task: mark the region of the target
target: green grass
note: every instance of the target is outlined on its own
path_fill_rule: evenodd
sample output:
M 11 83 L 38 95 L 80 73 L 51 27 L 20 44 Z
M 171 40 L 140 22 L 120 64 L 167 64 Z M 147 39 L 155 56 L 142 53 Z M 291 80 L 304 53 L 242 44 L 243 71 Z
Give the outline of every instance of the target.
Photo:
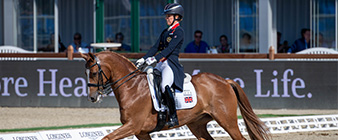
M 0 129 L 0 133 L 3 132 L 12 132 L 29 131 L 33 131 L 50 130 L 67 129 L 83 128 L 100 127 L 110 126 L 114 126 L 123 125 L 120 123 L 105 123 L 103 124 L 93 124 L 77 125 L 61 126 L 43 127 L 24 128 L 10 129 Z M 274 115 L 276 114 L 258 114 L 260 115 L 256 115 L 260 118 L 265 118 L 282 117 L 299 116 L 305 116 L 314 115 L 312 114 L 304 114 L 300 115 L 288 114 Z M 239 119 L 242 119 L 242 116 L 238 116 Z
M 117 126 L 122 124 L 120 123 L 114 123 L 116 124 L 109 123 L 106 123 L 102 124 L 93 124 L 77 125 L 61 126 L 44 127 L 40 127 L 26 128 L 10 129 L 0 129 L 0 132 L 11 132 L 28 131 L 32 131 L 49 130 L 66 129 L 71 129 L 69 128 L 73 129 L 78 128 L 85 128 L 98 127 L 113 126 Z

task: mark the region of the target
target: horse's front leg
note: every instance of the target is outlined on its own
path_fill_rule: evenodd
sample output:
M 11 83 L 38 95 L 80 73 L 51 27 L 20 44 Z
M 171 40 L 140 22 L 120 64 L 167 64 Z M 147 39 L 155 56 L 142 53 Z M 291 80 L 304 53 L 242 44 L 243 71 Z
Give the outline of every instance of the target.
M 132 125 L 130 124 L 132 123 L 127 123 L 123 125 L 122 126 L 106 136 L 101 140 L 115 140 L 120 139 L 133 135 L 135 135 L 138 130 Z

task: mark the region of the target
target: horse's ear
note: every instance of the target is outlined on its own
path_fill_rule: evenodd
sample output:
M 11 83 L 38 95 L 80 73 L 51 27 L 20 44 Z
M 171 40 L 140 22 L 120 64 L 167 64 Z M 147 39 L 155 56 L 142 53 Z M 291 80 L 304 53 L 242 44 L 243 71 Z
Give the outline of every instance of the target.
M 87 56 L 89 55 L 86 55 L 80 52 L 81 57 L 85 59 L 87 62 L 89 57 Z
M 92 60 L 95 60 L 94 53 L 93 55 L 90 51 L 88 54 L 90 58 L 91 57 Z

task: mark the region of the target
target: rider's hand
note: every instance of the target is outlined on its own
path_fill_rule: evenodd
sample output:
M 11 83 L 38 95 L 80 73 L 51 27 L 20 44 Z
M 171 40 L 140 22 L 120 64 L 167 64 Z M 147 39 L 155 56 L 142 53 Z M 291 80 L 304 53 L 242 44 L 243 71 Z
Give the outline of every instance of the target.
M 158 61 L 154 58 L 156 57 L 148 57 L 146 60 L 147 65 L 150 65 Z
M 143 58 L 141 58 L 137 60 L 136 63 L 136 67 L 138 68 L 145 63 L 145 59 Z

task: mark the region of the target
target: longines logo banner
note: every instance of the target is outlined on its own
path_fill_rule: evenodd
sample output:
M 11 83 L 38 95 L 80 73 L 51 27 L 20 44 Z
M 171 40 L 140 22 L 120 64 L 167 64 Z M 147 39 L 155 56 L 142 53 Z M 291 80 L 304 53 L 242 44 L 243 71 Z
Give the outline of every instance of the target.
M 64 130 L 59 130 L 43 131 L 32 133 L 11 134 L 5 134 L 1 135 L 0 133 L 0 140 L 93 140 L 102 139 L 105 135 L 109 134 L 102 128 L 92 128 L 88 129 L 84 129 Z
M 184 67 L 184 71 L 191 74 L 196 74 L 200 72 L 207 72 L 216 74 L 228 79 L 232 79 L 238 83 L 244 90 L 254 108 L 279 108 L 312 109 L 338 109 L 338 86 L 337 82 L 338 76 L 338 61 L 271 61 L 267 60 L 255 61 L 227 61 L 189 60 L 183 60 L 180 61 Z M 93 104 L 87 100 L 87 82 L 84 65 L 85 61 L 0 61 L 0 106 L 32 106 L 55 107 L 118 107 L 117 102 L 113 96 L 104 98 L 103 102 L 99 104 Z
M 43 140 L 38 133 L 25 133 L 21 134 L 5 134 L 1 136 L 0 134 L 0 140 Z

